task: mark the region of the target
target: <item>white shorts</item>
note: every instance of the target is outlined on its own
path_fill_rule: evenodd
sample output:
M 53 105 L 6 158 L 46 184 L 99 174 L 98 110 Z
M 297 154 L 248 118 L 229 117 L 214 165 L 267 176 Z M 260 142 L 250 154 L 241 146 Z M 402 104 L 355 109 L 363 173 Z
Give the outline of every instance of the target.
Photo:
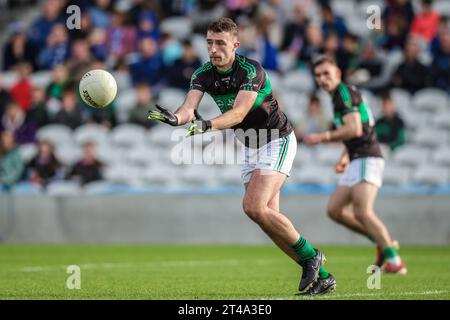
M 254 170 L 259 169 L 270 170 L 274 172 L 280 172 L 285 174 L 289 177 L 290 173 L 297 149 L 297 141 L 294 132 L 285 137 L 270 141 L 269 143 L 257 149 L 249 148 L 244 145 L 242 146 L 243 166 L 241 172 L 241 176 L 244 184 L 248 183 Z
M 384 158 L 372 157 L 365 158 L 361 158 L 355 159 L 349 163 L 344 173 L 340 177 L 338 182 L 338 186 L 343 186 L 352 187 L 360 182 L 365 181 L 373 184 L 378 187 L 381 187 L 385 162 Z

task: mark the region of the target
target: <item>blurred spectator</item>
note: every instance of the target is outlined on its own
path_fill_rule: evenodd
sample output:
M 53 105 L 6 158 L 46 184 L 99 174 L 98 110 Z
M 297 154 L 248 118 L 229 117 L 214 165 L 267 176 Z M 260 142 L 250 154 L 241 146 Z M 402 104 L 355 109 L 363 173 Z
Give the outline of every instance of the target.
M 300 59 L 305 63 L 309 63 L 314 56 L 321 53 L 323 49 L 323 34 L 320 27 L 318 25 L 311 23 L 306 27 L 305 38 L 305 42 L 301 50 L 300 55 Z
M 68 85 L 64 90 L 62 96 L 62 100 L 61 109 L 55 116 L 54 122 L 60 124 L 68 126 L 72 129 L 76 128 L 82 124 L 82 115 L 81 108 L 77 102 L 77 97 L 74 90 L 74 86 Z
M 427 79 L 428 69 L 418 60 L 421 49 L 418 40 L 414 38 L 409 38 L 405 45 L 404 52 L 403 51 L 404 60 L 398 67 L 393 76 L 392 81 L 393 86 L 402 88 L 407 90 L 412 94 L 421 89 L 427 86 Z
M 293 14 L 292 20 L 288 22 L 284 25 L 283 38 L 281 45 L 280 50 L 285 51 L 292 57 L 297 57 L 303 45 L 304 41 L 304 37 L 306 28 L 309 23 L 309 18 L 307 17 L 303 3 L 296 2 L 292 8 Z
M 78 39 L 87 39 L 93 28 L 93 23 L 92 23 L 90 15 L 86 14 L 83 14 L 83 10 L 80 19 L 80 29 L 76 28 L 68 30 L 70 41 L 71 42 L 72 42 Z
M 62 92 L 69 82 L 69 78 L 68 71 L 65 65 L 61 64 L 57 64 L 59 65 L 54 66 L 52 70 L 52 79 L 46 90 L 46 92 L 49 98 L 53 98 L 60 99 L 62 98 Z
M 450 31 L 448 31 L 440 35 L 440 48 L 435 55 L 434 59 L 430 67 L 430 77 L 432 80 L 432 85 L 436 87 L 446 91 L 450 94 Z
M 4 45 L 3 50 L 3 70 L 10 70 L 19 63 L 26 62 L 33 66 L 33 69 L 36 69 L 35 60 L 35 53 L 33 47 L 27 39 L 22 26 L 20 22 L 16 22 L 11 26 L 12 34 L 9 41 Z
M 447 33 L 450 32 L 450 28 L 449 21 L 448 17 L 444 16 L 441 16 L 439 21 L 438 30 L 436 35 L 432 41 L 430 45 L 430 50 L 433 55 L 434 56 L 438 51 L 441 48 L 440 39 L 442 35 Z
M 54 152 L 54 148 L 52 144 L 48 141 L 42 141 L 38 143 L 38 151 L 36 156 L 28 163 L 27 168 L 28 173 L 27 173 L 29 181 L 33 184 L 40 186 L 45 186 L 51 181 L 56 179 L 63 178 L 62 165 L 57 159 Z
M 393 150 L 400 146 L 404 144 L 406 140 L 406 130 L 404 122 L 398 114 L 395 107 L 394 103 L 389 93 L 383 93 L 382 98 L 382 117 L 376 121 L 375 129 L 377 137 L 380 143 L 385 144 L 389 146 L 390 150 Z
M 156 40 L 157 42 L 160 38 L 160 32 L 157 23 L 157 18 L 155 14 L 153 12 L 145 10 L 140 13 L 139 17 L 138 34 L 137 33 L 138 39 L 140 39 L 146 37 L 150 37 Z
M 85 184 L 102 179 L 101 170 L 103 166 L 101 162 L 96 158 L 95 149 L 95 144 L 91 142 L 88 142 L 83 145 L 83 154 L 81 159 L 74 165 L 69 174 L 68 178 L 79 181 L 81 184 Z
M 16 83 L 10 88 L 10 94 L 14 102 L 16 102 L 25 112 L 29 109 L 31 102 L 32 89 L 32 85 L 30 79 L 31 69 L 31 65 L 27 63 L 21 63 L 15 67 L 15 71 L 16 71 L 18 75 L 18 79 Z
M 118 58 L 123 57 L 130 53 L 134 52 L 136 48 L 137 36 L 137 31 L 135 27 L 129 23 L 127 14 L 128 13 L 116 10 L 112 13 L 111 23 L 106 32 L 106 45 L 109 54 L 114 61 L 115 62 Z
M 161 8 L 166 2 L 169 6 L 174 1 L 169 1 L 147 0 L 134 0 L 131 8 L 129 11 L 131 21 L 135 22 L 139 21 L 140 17 L 141 17 L 141 13 L 146 12 L 151 12 L 155 17 L 155 22 L 159 21 L 162 17 L 163 14 Z M 182 6 L 184 1 L 176 0 L 174 6 Z
M 12 100 L 8 90 L 4 87 L 2 74 L 0 74 L 0 120 L 3 115 L 7 105 L 12 101 L 10 100 Z
M 55 65 L 59 64 L 64 63 L 69 56 L 69 40 L 67 30 L 64 24 L 55 24 L 52 29 L 50 34 L 47 39 L 47 44 L 45 48 L 39 53 L 38 60 L 38 64 L 39 68 L 47 70 L 52 69 Z
M 88 13 L 94 26 L 98 28 L 106 29 L 110 25 L 111 21 L 111 17 L 110 15 L 112 11 L 113 5 L 112 0 L 95 0 L 94 5 L 89 9 Z
M 256 49 L 254 58 L 259 61 L 263 67 L 268 70 L 278 71 L 278 51 L 277 47 L 272 39 L 271 35 L 274 35 L 275 38 L 280 38 L 272 32 L 276 29 L 276 18 L 274 10 L 266 6 L 259 11 L 256 22 L 257 24 L 256 45 Z
M 336 60 L 339 67 L 342 70 L 343 74 L 344 81 L 346 81 L 347 77 L 355 68 L 358 62 L 360 51 L 358 36 L 348 33 L 344 35 L 341 45 L 336 54 Z
M 440 18 L 438 12 L 434 11 L 432 7 L 433 3 L 433 0 L 421 0 L 422 11 L 417 14 L 413 19 L 411 27 L 410 32 L 412 36 L 417 36 L 429 43 L 433 40 L 437 33 Z
M 32 95 L 32 102 L 31 107 L 28 111 L 26 117 L 27 122 L 35 124 L 37 128 L 39 128 L 46 125 L 50 122 L 49 115 L 47 111 L 46 100 L 46 93 L 44 89 L 39 87 L 34 87 Z
M 323 4 L 320 9 L 322 20 L 322 31 L 325 37 L 326 36 L 332 33 L 337 35 L 341 40 L 347 32 L 347 28 L 344 20 L 340 17 L 334 14 L 332 7 L 328 4 Z
M 239 21 L 245 19 L 255 20 L 257 16 L 259 9 L 259 4 L 257 0 L 248 0 L 244 1 L 227 1 L 227 6 L 228 12 L 227 16 L 228 16 L 235 21 Z M 219 2 L 217 1 L 203 1 L 208 3 Z M 204 32 L 206 32 L 206 28 L 205 30 Z M 202 32 L 197 32 L 200 33 Z
M 410 0 L 386 0 L 386 6 L 382 15 L 385 34 L 384 42 L 383 44 L 385 49 L 403 48 L 414 17 L 414 9 Z
M 164 66 L 172 66 L 175 61 L 181 57 L 183 48 L 179 40 L 172 35 L 168 33 L 164 33 L 162 36 L 162 40 L 160 44 L 160 49 L 162 60 Z
M 295 133 L 299 141 L 302 135 L 307 134 L 323 132 L 329 130 L 331 126 L 331 119 L 325 114 L 323 109 L 319 98 L 314 94 L 310 96 L 310 97 L 306 112 L 304 114 L 301 118 L 296 127 Z
M 130 110 L 129 117 L 129 122 L 133 123 L 149 128 L 155 125 L 154 121 L 148 121 L 147 118 L 148 111 L 151 109 L 155 109 L 155 102 L 153 98 L 152 93 L 150 86 L 146 83 L 139 83 L 135 88 L 137 100 L 137 104 Z
M 189 87 L 191 77 L 194 71 L 201 66 L 201 62 L 195 50 L 192 45 L 191 41 L 185 40 L 183 43 L 183 48 L 182 57 L 176 60 L 172 66 L 168 67 L 164 73 L 167 80 L 168 86 L 173 87 L 184 90 L 187 90 Z
M 368 80 L 363 82 L 358 85 L 377 93 L 384 89 L 388 85 L 390 78 L 388 67 L 388 62 L 384 55 L 376 49 L 376 48 L 370 41 L 364 44 L 362 52 L 357 63 L 355 67 L 355 71 L 361 70 L 365 70 L 368 72 L 369 78 Z
M 26 113 L 15 103 L 10 103 L 7 107 L 1 119 L 0 126 L 0 130 L 7 130 L 13 133 L 16 141 L 20 144 L 31 143 L 35 141 L 35 135 L 37 130 L 37 126 L 35 123 L 27 121 Z
M 66 0 L 46 0 L 43 5 L 41 15 L 34 22 L 29 29 L 28 38 L 37 51 L 41 50 L 46 44 L 47 39 L 51 32 L 54 26 L 59 23 L 64 25 L 65 21 L 64 17 L 62 14 L 62 10 L 65 5 Z
M 101 61 L 106 61 L 106 60 L 108 56 L 108 50 L 106 46 L 106 34 L 105 30 L 98 28 L 95 29 L 90 32 L 88 39 L 90 46 L 90 50 L 93 55 L 95 59 L 97 59 Z
M 153 9 L 152 12 L 158 12 L 159 8 L 161 9 L 161 15 L 165 17 L 180 16 L 188 16 L 192 12 L 194 4 L 191 0 L 165 0 L 163 1 L 159 1 L 157 9 Z M 151 4 L 157 1 L 150 1 Z M 142 0 L 140 1 L 145 3 L 145 2 Z
M 208 24 L 213 20 L 225 16 L 226 12 L 226 8 L 222 5 L 222 1 L 218 0 L 198 0 L 196 6 L 195 6 L 191 15 L 191 18 L 193 22 L 193 32 L 198 34 L 205 35 Z M 256 0 L 249 0 L 245 2 L 251 3 L 256 2 Z
M 130 73 L 133 84 L 136 84 L 140 82 L 146 82 L 152 86 L 156 84 L 160 79 L 161 75 L 160 74 L 162 67 L 162 59 L 158 50 L 157 44 L 153 39 L 149 38 L 144 38 L 139 41 L 139 54 L 130 65 Z
M 12 186 L 19 181 L 22 175 L 24 168 L 23 160 L 17 147 L 13 133 L 9 131 L 4 131 L 0 133 L 0 185 L 3 189 L 8 190 Z
M 89 44 L 86 40 L 78 39 L 73 42 L 71 48 L 71 55 L 70 59 L 67 64 L 67 68 L 71 78 L 78 81 L 89 69 L 93 61 L 93 57 L 90 51 Z

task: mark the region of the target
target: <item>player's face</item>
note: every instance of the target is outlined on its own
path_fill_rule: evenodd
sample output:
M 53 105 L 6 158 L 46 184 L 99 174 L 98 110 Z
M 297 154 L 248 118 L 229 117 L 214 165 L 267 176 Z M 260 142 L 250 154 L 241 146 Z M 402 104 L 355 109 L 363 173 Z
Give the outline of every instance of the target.
M 341 81 L 341 72 L 339 68 L 331 63 L 325 62 L 315 67 L 314 73 L 315 79 L 317 83 L 320 87 L 326 91 L 331 92 L 335 90 Z
M 239 46 L 239 41 L 231 33 L 227 32 L 222 32 L 218 33 L 209 31 L 207 33 L 207 40 L 208 52 L 210 59 L 211 63 L 215 66 L 220 69 L 228 69 L 232 65 L 235 56 L 236 50 Z

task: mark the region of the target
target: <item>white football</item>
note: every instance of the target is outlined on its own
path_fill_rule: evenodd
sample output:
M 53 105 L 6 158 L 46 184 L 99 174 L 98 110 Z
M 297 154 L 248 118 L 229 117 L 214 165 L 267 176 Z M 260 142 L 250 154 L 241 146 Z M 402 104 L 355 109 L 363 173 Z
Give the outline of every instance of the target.
M 113 76 L 108 72 L 104 70 L 99 69 L 95 69 L 87 72 L 81 79 L 79 85 L 79 90 L 81 97 L 85 103 L 92 107 L 97 108 L 103 108 L 109 105 L 114 99 L 117 93 L 117 84 Z

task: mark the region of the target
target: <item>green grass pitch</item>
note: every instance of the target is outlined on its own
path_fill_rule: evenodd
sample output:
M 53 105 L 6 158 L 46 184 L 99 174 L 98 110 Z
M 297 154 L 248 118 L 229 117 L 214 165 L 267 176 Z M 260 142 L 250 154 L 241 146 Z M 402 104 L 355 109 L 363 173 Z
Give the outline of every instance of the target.
M 308 298 L 295 296 L 301 272 L 298 266 L 273 246 L 191 245 L 180 246 L 166 245 L 21 245 L 1 244 L 0 249 L 0 299 L 190 299 L 322 299 L 450 299 L 450 246 L 425 247 L 415 246 L 403 246 L 400 252 L 410 271 L 407 276 L 381 275 L 381 289 L 367 289 L 368 276 L 367 269 L 374 261 L 376 249 L 366 246 L 319 246 L 327 256 L 326 268 L 337 278 L 337 289 L 333 294 Z M 79 265 L 81 272 L 81 289 L 68 289 L 66 283 L 69 276 L 67 265 Z

